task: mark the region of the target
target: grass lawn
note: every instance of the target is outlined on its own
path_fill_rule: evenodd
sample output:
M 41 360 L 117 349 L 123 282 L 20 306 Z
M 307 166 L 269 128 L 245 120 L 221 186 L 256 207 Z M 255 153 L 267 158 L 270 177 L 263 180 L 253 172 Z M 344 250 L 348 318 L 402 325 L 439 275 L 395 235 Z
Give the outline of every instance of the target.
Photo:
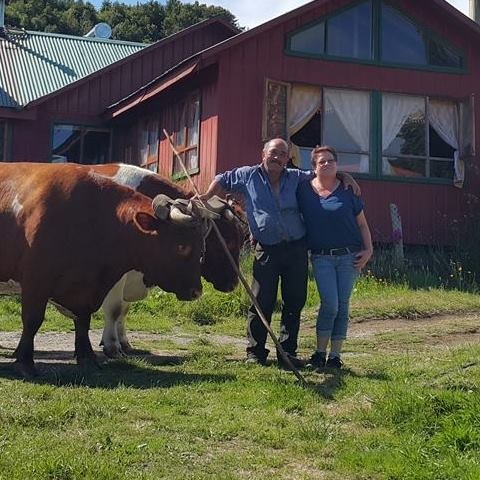
M 150 352 L 133 359 L 107 362 L 101 370 L 84 375 L 63 353 L 63 343 L 36 356 L 43 374 L 32 383 L 17 379 L 10 364 L 7 332 L 19 331 L 19 305 L 13 300 L 0 301 L 0 378 L 0 479 L 239 479 L 371 479 L 480 480 L 480 314 L 480 300 L 478 295 L 446 290 L 411 290 L 404 286 L 381 285 L 368 278 L 359 283 L 353 299 L 352 326 L 344 357 L 346 368 L 340 374 L 305 372 L 308 387 L 302 387 L 291 373 L 278 370 L 275 364 L 264 367 L 243 364 L 244 298 L 239 292 L 226 296 L 207 291 L 202 301 L 180 305 L 168 296 L 156 292 L 133 308 L 128 328 L 144 334 L 134 344 Z M 302 328 L 301 355 L 309 355 L 314 344 L 315 299 L 310 297 Z M 42 331 L 71 331 L 72 323 L 50 309 Z M 433 314 L 453 312 L 457 315 L 429 318 Z M 98 316 L 93 327 L 102 326 Z M 401 315 L 410 320 L 392 320 Z

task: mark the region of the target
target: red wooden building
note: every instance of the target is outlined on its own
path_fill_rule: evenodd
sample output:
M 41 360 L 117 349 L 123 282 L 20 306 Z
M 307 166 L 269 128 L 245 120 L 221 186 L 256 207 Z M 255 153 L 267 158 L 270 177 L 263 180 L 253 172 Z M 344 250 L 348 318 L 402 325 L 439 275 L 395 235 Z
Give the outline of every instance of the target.
M 480 182 L 479 163 L 476 154 L 475 98 L 480 91 L 480 52 L 475 47 L 480 39 L 480 27 L 443 0 L 317 0 L 251 30 L 238 34 L 221 20 L 211 20 L 174 35 L 61 90 L 37 100 L 16 114 L 24 117 L 13 121 L 13 143 L 9 160 L 85 160 L 78 154 L 78 139 L 62 136 L 61 127 L 70 125 L 99 126 L 111 132 L 109 160 L 136 163 L 180 180 L 182 173 L 162 133 L 163 128 L 174 134 L 175 142 L 199 188 L 204 190 L 216 173 L 241 165 L 258 163 L 263 141 L 279 135 L 292 141 L 292 162 L 301 167 L 308 166 L 308 153 L 315 144 L 325 143 L 335 146 L 340 153 L 340 168 L 353 172 L 361 184 L 375 241 L 391 241 L 390 203 L 396 204 L 402 217 L 404 241 L 411 244 L 441 244 L 454 242 L 458 225 L 465 223 L 476 204 Z

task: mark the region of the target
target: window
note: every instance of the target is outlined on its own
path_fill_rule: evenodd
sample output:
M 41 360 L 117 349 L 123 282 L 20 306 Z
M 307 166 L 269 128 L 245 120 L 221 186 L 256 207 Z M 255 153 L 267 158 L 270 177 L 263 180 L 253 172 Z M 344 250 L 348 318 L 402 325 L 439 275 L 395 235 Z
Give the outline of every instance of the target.
M 110 139 L 111 135 L 109 130 L 91 127 L 63 124 L 58 124 L 53 127 L 52 150 L 52 154 L 51 161 L 55 163 L 71 162 L 85 164 L 97 164 L 108 163 L 110 156 Z
M 290 34 L 287 40 L 287 52 L 294 55 L 354 59 L 358 61 L 382 65 L 403 65 L 407 67 L 447 71 L 463 71 L 465 66 L 464 54 L 455 47 L 427 29 L 417 24 L 391 5 L 379 0 L 369 0 L 357 4 L 320 20 L 316 23 L 297 30 Z
M 453 183 L 457 186 L 463 185 L 464 162 L 474 156 L 474 105 L 473 96 L 460 101 L 442 98 L 383 92 L 371 92 L 313 86 L 302 84 L 286 84 L 289 94 L 283 101 L 288 107 L 279 105 L 278 110 L 286 112 L 284 117 L 277 120 L 288 126 L 289 138 L 292 144 L 291 152 L 293 164 L 302 169 L 310 169 L 310 152 L 317 145 L 326 144 L 334 146 L 338 152 L 339 166 L 343 171 L 364 174 L 374 178 L 403 179 L 422 181 L 434 181 L 438 183 Z
M 310 154 L 313 147 L 322 144 L 333 145 L 337 149 L 339 166 L 343 171 L 362 173 L 369 173 L 370 163 L 370 112 L 371 96 L 370 92 L 338 89 L 323 89 L 323 101 L 322 97 L 322 89 L 317 93 L 314 87 L 299 86 L 293 85 L 289 111 L 293 112 L 292 125 L 298 123 L 300 126 L 290 138 L 294 146 L 292 150 L 295 157 L 297 153 L 295 147 L 299 147 L 298 158 L 293 159 L 301 169 L 310 169 Z M 308 111 L 307 104 L 315 107 Z M 300 114 L 301 110 L 305 111 L 305 116 Z M 296 123 L 295 118 L 299 119 Z M 296 95 L 297 91 L 301 92 Z
M 404 95 L 388 94 L 382 94 L 382 174 L 388 176 L 443 179 L 451 179 L 454 175 L 454 164 L 456 152 L 459 148 L 460 142 L 458 129 L 459 121 L 459 111 L 458 106 L 454 101 Z
M 156 173 L 158 172 L 158 164 L 159 124 L 157 119 L 144 119 L 140 124 L 139 143 L 140 165 Z
M 175 147 L 186 168 L 189 173 L 197 173 L 199 170 L 199 144 L 200 122 L 200 99 L 198 94 L 196 94 L 176 105 L 176 111 L 174 139 Z M 182 176 L 184 171 L 178 159 L 174 155 L 173 162 L 173 176 Z

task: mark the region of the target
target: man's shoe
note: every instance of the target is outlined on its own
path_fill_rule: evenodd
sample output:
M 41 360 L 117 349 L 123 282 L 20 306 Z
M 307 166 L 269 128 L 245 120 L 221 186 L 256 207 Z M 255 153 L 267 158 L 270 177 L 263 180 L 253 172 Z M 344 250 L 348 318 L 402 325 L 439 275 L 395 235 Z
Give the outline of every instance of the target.
M 263 366 L 267 365 L 266 364 L 266 358 L 261 358 L 252 353 L 248 353 L 245 362 L 247 364 L 255 364 Z
M 329 357 L 325 365 L 328 368 L 336 369 L 338 370 L 342 368 L 343 363 L 340 358 L 340 357 L 335 356 L 337 357 Z
M 299 358 L 295 355 L 286 352 L 286 354 L 291 363 L 295 368 L 300 369 L 305 367 L 305 362 L 304 360 Z M 286 362 L 281 355 L 277 354 L 277 359 L 279 368 L 286 370 L 290 370 L 291 368 Z
M 306 364 L 307 368 L 318 369 L 322 369 L 325 367 L 326 363 L 326 354 L 321 352 L 315 351 Z

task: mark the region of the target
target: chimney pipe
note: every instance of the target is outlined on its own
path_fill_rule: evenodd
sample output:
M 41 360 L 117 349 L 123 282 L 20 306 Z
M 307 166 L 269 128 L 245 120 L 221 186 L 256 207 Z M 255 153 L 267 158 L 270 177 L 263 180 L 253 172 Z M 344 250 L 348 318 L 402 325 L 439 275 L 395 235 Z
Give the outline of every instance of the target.
M 4 28 L 4 24 L 5 6 L 5 0 L 0 0 L 0 30 L 3 30 Z
M 477 23 L 480 23 L 480 0 L 469 0 L 469 15 L 471 19 Z

